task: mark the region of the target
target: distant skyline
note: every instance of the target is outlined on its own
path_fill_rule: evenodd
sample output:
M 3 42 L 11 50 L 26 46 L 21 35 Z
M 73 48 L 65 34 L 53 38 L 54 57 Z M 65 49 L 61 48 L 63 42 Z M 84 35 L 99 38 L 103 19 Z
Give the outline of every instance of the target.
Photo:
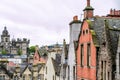
M 69 43 L 69 24 L 72 20 L 73 16 L 78 15 L 79 19 L 81 18 L 81 14 L 83 14 L 83 10 L 86 6 L 86 1 L 88 0 L 0 0 L 0 35 L 1 35 L 4 28 L 6 26 L 12 40 L 13 36 L 15 39 L 18 38 L 25 38 L 23 37 L 30 39 L 30 46 L 33 45 L 40 45 L 38 46 L 54 44 L 58 42 L 58 43 L 62 43 L 64 38 L 65 40 L 66 38 L 66 42 Z M 120 11 L 119 3 L 120 5 L 120 0 L 91 0 L 91 6 L 95 9 L 94 11 L 94 15 L 100 15 L 100 16 L 104 15 L 104 16 L 108 14 L 110 9 L 112 8 L 119 9 Z

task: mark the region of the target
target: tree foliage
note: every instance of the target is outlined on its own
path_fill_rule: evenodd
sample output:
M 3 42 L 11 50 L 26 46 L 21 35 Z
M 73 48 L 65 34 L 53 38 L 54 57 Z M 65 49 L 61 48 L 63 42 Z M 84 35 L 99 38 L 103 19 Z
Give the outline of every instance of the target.
M 17 49 L 19 50 L 17 51 L 18 55 L 22 55 L 22 50 L 21 49 Z
M 4 48 L 1 53 L 4 55 L 5 54 L 7 54 L 7 52 Z
M 35 48 L 35 46 L 31 46 L 30 48 L 29 46 L 29 51 L 30 53 L 34 53 L 35 51 L 36 46 Z

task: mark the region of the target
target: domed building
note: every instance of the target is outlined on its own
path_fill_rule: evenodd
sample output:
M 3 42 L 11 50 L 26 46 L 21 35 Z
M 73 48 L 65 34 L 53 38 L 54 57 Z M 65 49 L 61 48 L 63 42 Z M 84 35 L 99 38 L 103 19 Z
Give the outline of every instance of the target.
M 10 36 L 6 26 L 5 26 L 3 31 L 2 32 L 0 46 L 0 50 L 2 54 L 2 51 L 6 52 L 8 54 L 25 54 L 26 56 L 27 52 L 27 48 L 28 50 L 30 40 L 28 40 L 25 38 L 22 39 L 18 38 L 17 39 L 17 40 L 13 38 L 10 42 Z

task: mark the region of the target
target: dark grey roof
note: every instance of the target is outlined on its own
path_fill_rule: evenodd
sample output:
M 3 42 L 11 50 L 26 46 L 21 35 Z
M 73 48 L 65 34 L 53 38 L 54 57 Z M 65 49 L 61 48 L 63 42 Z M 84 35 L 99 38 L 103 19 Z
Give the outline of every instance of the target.
M 38 67 L 38 72 L 43 68 L 41 67 L 45 67 L 45 64 L 39 64 Z
M 57 64 L 57 61 L 52 58 L 51 57 L 53 65 L 55 72 L 55 73 L 58 77 L 60 74 L 60 66 L 58 62 Z
M 102 44 L 105 39 L 104 35 L 105 31 L 107 36 L 106 37 L 108 41 L 106 41 L 110 44 L 108 44 L 109 48 L 112 52 L 114 55 L 116 53 L 118 44 L 118 36 L 120 32 L 120 18 L 111 18 L 105 17 L 102 17 L 98 18 L 94 18 L 94 21 L 92 21 L 92 25 L 95 32 L 96 32 L 97 38 L 99 42 L 99 44 Z M 105 29 L 106 27 L 106 31 Z
M 32 64 L 25 64 L 21 66 L 20 69 L 20 76 L 22 76 L 23 72 L 28 68 L 32 74 Z
M 13 77 L 13 73 L 7 70 L 6 66 L 2 64 L 0 64 L 0 70 L 3 70 L 5 73 L 6 74 L 11 78 Z

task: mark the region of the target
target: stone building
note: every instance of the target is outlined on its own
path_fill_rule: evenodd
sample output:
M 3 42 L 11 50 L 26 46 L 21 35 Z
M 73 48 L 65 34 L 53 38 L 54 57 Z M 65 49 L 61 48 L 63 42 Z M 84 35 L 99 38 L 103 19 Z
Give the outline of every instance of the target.
M 116 80 L 119 80 L 120 78 L 120 34 L 119 36 L 118 45 L 117 49 L 116 60 Z
M 38 47 L 37 46 L 34 54 L 34 55 L 30 57 L 34 57 L 27 63 L 25 63 L 20 65 L 16 65 L 14 69 L 13 67 L 13 75 L 12 79 L 17 80 L 44 80 L 44 76 L 45 66 L 46 61 L 43 57 L 39 55 Z
M 7 60 L 4 60 L 0 61 L 0 80 L 11 80 L 13 76 L 12 72 L 8 70 L 7 71 L 7 66 L 6 66 L 8 62 Z
M 0 46 L 0 50 L 1 52 L 4 51 L 9 54 L 19 54 L 17 53 L 27 54 L 27 48 L 28 50 L 30 40 L 25 39 L 27 38 L 23 38 L 23 40 L 22 40 L 18 38 L 17 39 L 17 40 L 13 38 L 10 42 L 10 37 L 9 33 L 6 26 L 5 28 L 4 26 L 4 30 L 2 32 Z
M 69 46 L 70 45 L 66 44 L 65 38 L 63 41 L 63 47 L 61 57 L 61 62 L 60 75 L 60 80 L 68 80 L 68 72 L 67 68 L 68 66 L 67 62 L 68 56 L 68 50 Z
M 81 30 L 78 42 L 77 51 L 77 80 L 119 80 L 120 73 L 119 72 L 120 68 L 119 64 L 120 65 L 119 61 L 120 61 L 119 55 L 120 51 L 119 44 L 120 24 L 120 11 L 115 9 L 113 10 L 111 9 L 109 14 L 106 16 L 101 16 L 103 17 L 98 16 L 94 16 L 93 13 L 93 9 L 90 5 L 90 0 L 87 0 L 87 6 L 84 10 L 84 19 L 82 23 Z

